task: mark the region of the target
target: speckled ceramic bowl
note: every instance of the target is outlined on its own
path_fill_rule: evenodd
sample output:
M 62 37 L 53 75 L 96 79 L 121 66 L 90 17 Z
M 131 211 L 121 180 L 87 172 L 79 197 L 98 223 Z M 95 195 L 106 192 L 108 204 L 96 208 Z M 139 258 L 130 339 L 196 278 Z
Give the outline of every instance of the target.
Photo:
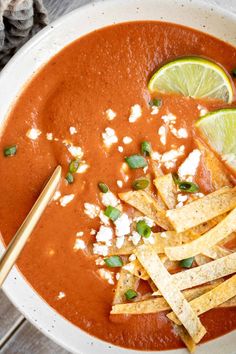
M 18 52 L 1 73 L 0 78 L 0 122 L 2 126 L 10 108 L 26 83 L 36 71 L 56 53 L 73 40 L 94 30 L 115 23 L 139 20 L 157 20 L 173 22 L 195 28 L 211 34 L 236 45 L 236 16 L 217 8 L 213 8 L 197 0 L 110 0 L 93 3 L 81 8 L 61 18 L 56 22 L 43 30 L 31 40 Z M 93 352 L 100 354 L 114 354 L 141 353 L 137 351 L 120 348 L 95 338 L 80 330 L 54 311 L 30 286 L 18 270 L 14 267 L 4 285 L 4 291 L 12 302 L 23 314 L 29 320 L 41 331 L 65 348 L 74 353 L 87 354 Z M 236 354 L 236 331 L 198 347 L 198 354 Z M 174 351 L 179 354 L 187 352 L 183 349 Z M 0 242 L 0 253 L 4 252 L 4 247 Z M 161 354 L 173 353 L 173 351 L 165 351 Z

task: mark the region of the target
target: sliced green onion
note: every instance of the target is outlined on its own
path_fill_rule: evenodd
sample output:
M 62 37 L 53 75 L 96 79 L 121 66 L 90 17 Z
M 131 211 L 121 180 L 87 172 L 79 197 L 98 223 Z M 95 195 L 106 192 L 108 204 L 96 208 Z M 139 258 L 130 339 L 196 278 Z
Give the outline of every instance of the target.
M 142 156 L 138 154 L 136 154 L 125 158 L 125 160 L 130 168 L 132 169 L 143 168 L 147 166 L 147 162 L 145 158 Z
M 194 257 L 191 257 L 180 261 L 180 266 L 183 268 L 191 268 L 194 261 Z
M 131 300 L 135 298 L 136 296 L 137 298 L 137 294 L 138 295 L 136 291 L 132 289 L 130 289 L 125 292 L 125 296 L 127 300 Z
M 79 168 L 80 162 L 77 158 L 76 160 L 72 160 L 69 165 L 69 171 L 70 173 L 74 173 L 77 172 L 78 168 Z
M 17 150 L 17 146 L 15 145 L 11 145 L 13 146 L 9 146 L 5 148 L 4 148 L 3 152 L 5 157 L 13 156 L 16 155 Z
M 177 173 L 172 173 L 172 177 L 174 181 L 175 184 L 178 185 L 179 185 L 180 181 L 181 182 Z
M 145 156 L 150 156 L 150 155 L 152 151 L 151 143 L 147 141 L 145 141 L 141 143 L 141 153 Z
M 161 107 L 162 103 L 162 99 L 161 98 L 157 99 L 159 98 L 154 98 L 150 101 L 149 105 L 150 103 L 150 107 L 151 106 Z
M 149 185 L 150 181 L 149 183 L 149 179 L 145 178 L 138 178 L 140 179 L 136 179 L 132 184 L 134 190 L 142 190 L 146 189 Z
M 120 210 L 119 210 L 116 208 L 109 205 L 104 212 L 104 214 L 108 217 L 113 221 L 115 221 L 119 218 L 121 214 Z
M 105 264 L 109 267 L 121 267 L 123 266 L 123 262 L 121 258 L 119 256 L 115 255 L 116 256 L 112 256 L 108 258 L 105 258 L 104 260 Z
M 73 173 L 68 172 L 65 178 L 66 178 L 67 182 L 70 184 L 72 184 L 74 182 L 74 178 L 72 174 Z
M 235 67 L 232 71 L 232 76 L 235 77 L 236 77 L 236 69 Z
M 179 182 L 178 186 L 181 191 L 189 193 L 194 193 L 199 191 L 199 186 L 196 184 L 192 182 L 184 181 L 180 181 L 182 182 Z
M 103 182 L 99 182 L 98 185 L 98 187 L 102 193 L 107 193 L 109 190 L 108 186 L 104 183 Z
M 136 231 L 143 237 L 148 238 L 151 234 L 151 229 L 146 223 L 144 220 L 141 220 L 137 222 L 136 227 Z

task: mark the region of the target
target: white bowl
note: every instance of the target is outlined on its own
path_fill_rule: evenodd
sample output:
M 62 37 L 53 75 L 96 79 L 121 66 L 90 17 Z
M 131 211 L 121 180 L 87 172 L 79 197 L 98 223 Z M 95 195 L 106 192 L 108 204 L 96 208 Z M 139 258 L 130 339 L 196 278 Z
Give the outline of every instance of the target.
M 14 57 L 4 69 L 0 76 L 0 122 L 2 127 L 10 108 L 26 83 L 36 71 L 56 53 L 66 45 L 77 38 L 99 28 L 115 23 L 138 20 L 157 20 L 173 22 L 202 30 L 236 45 L 236 16 L 214 7 L 207 5 L 198 0 L 180 0 L 111 0 L 93 3 L 83 7 L 63 17 L 42 31 L 26 44 Z M 140 351 L 124 349 L 102 341 L 89 335 L 69 322 L 57 313 L 32 289 L 16 267 L 11 272 L 4 285 L 4 291 L 12 302 L 23 314 L 32 323 L 45 334 L 65 348 L 74 353 L 86 354 L 93 352 L 100 354 L 122 354 L 132 353 L 140 354 Z M 236 354 L 236 330 L 220 338 L 199 346 L 197 354 L 207 354 L 211 352 L 215 354 Z M 180 354 L 186 353 L 186 349 L 179 349 L 174 352 Z M 4 250 L 4 246 L 0 241 L 0 255 Z M 174 353 L 171 351 L 162 351 L 161 354 Z M 149 353 L 142 351 L 143 354 Z

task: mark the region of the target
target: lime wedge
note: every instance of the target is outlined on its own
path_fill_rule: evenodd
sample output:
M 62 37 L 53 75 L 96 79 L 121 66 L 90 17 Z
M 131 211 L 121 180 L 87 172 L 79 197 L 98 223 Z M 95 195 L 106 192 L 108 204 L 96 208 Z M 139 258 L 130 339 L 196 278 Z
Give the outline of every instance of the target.
M 195 124 L 200 131 L 202 136 L 213 150 L 218 153 L 226 164 L 234 170 L 236 171 L 236 107 L 231 109 L 224 109 L 212 112 L 199 119 Z
M 152 77 L 149 82 L 148 87 L 151 92 L 172 93 L 180 94 L 189 97 L 198 98 L 219 99 L 231 104 L 234 94 L 231 80 L 223 68 L 215 63 L 200 57 L 184 57 L 168 63 L 160 68 Z

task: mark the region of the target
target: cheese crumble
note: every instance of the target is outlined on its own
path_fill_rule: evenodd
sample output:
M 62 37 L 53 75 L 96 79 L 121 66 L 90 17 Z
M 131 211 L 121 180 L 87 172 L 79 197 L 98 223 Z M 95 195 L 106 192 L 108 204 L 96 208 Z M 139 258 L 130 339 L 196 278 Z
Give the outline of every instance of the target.
M 119 204 L 119 200 L 117 198 L 112 192 L 108 191 L 107 193 L 102 193 L 101 196 L 101 201 L 103 205 L 107 207 L 107 206 L 112 205 L 110 206 L 115 207 Z
M 86 246 L 84 241 L 80 239 L 76 239 L 73 249 L 76 250 L 83 250 L 87 247 Z
M 59 300 L 64 298 L 66 296 L 64 292 L 60 291 L 58 295 L 57 296 L 58 301 Z
M 78 158 L 82 158 L 83 156 L 83 151 L 81 147 L 72 145 L 68 145 L 70 146 L 67 146 L 68 150 L 73 157 Z
M 50 141 L 54 140 L 53 139 L 53 134 L 51 133 L 46 133 L 46 139 Z
M 98 215 L 100 211 L 100 209 L 97 205 L 89 203 L 84 203 L 84 213 L 92 219 L 96 218 Z
M 105 226 L 102 225 L 97 233 L 96 237 L 96 241 L 99 242 L 105 243 L 107 247 L 111 245 L 111 241 L 113 236 L 113 229 L 111 227 Z
M 142 115 L 142 110 L 140 105 L 138 104 L 136 104 L 132 106 L 130 111 L 130 115 L 128 119 L 130 123 L 133 123 L 137 121 L 137 119 L 139 119 Z
M 126 135 L 123 139 L 123 143 L 127 145 L 128 144 L 130 144 L 133 140 L 131 137 L 127 136 Z
M 40 130 L 35 128 L 32 128 L 28 130 L 26 134 L 27 137 L 32 140 L 37 140 L 40 135 L 41 135 L 41 131 Z
M 101 269 L 97 269 L 99 270 L 97 271 L 101 278 L 105 280 L 111 285 L 115 284 L 114 283 L 114 272 L 112 272 L 106 269 L 102 268 Z
M 105 132 L 102 133 L 103 143 L 104 141 L 105 146 L 109 147 L 114 144 L 118 142 L 118 139 L 115 133 L 115 130 L 111 128 L 107 127 L 106 129 L 105 127 Z
M 109 121 L 111 121 L 115 119 L 117 115 L 112 109 L 107 109 L 105 113 L 106 113 L 106 116 Z
M 185 179 L 189 177 L 190 177 L 190 179 L 195 176 L 199 165 L 201 156 L 201 152 L 197 149 L 196 149 L 192 151 L 181 165 L 178 170 L 178 174 L 181 179 Z
M 70 134 L 73 135 L 77 133 L 77 131 L 75 127 L 71 126 L 69 129 Z
M 114 225 L 115 223 L 116 228 L 115 232 L 116 236 L 121 237 L 119 236 L 124 236 L 130 233 L 130 228 L 131 222 L 127 214 L 125 213 L 123 213 L 119 218 L 115 220 Z
M 71 195 L 66 195 L 62 197 L 61 197 L 59 201 L 61 206 L 64 207 L 70 203 L 74 198 L 75 195 L 73 194 L 69 194 Z

